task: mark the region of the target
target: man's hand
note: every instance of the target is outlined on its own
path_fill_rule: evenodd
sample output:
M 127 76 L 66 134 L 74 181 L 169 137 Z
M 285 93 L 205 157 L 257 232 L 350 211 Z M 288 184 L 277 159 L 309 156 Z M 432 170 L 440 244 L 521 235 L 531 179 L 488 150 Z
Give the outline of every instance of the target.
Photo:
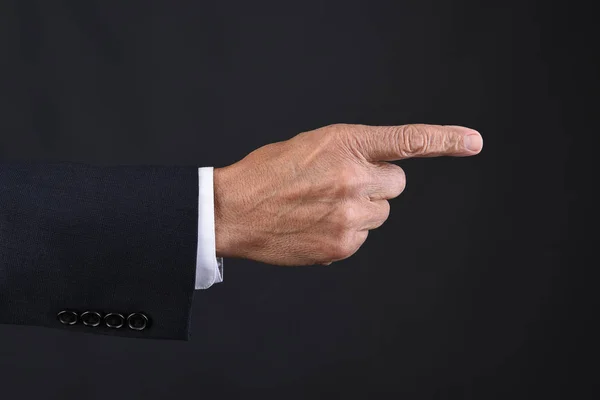
M 216 247 L 218 256 L 250 259 L 270 264 L 292 266 L 325 264 L 351 257 L 367 239 L 369 230 L 379 228 L 389 216 L 390 206 L 388 200 L 400 196 L 406 184 L 404 171 L 397 165 L 387 162 L 414 157 L 455 156 L 471 156 L 480 152 L 483 144 L 481 136 L 477 131 L 459 126 L 413 125 L 379 127 L 375 126 L 337 124 L 299 134 L 289 140 L 263 146 L 232 165 L 214 170 Z

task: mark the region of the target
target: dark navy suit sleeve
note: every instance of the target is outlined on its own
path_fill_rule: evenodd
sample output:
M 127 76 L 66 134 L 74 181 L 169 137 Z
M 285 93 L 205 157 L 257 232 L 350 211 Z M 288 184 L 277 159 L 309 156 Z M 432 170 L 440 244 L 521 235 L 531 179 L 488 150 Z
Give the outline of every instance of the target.
M 198 198 L 198 169 L 190 167 L 103 167 L 75 164 L 0 164 L 0 324 L 18 324 L 130 337 L 174 339 L 185 340 L 189 338 L 190 314 L 194 289 L 197 250 Z

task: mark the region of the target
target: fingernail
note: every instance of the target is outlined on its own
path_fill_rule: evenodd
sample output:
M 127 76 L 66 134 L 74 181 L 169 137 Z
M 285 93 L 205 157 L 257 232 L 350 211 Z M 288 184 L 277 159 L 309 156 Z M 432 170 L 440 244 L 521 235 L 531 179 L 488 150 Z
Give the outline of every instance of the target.
M 481 150 L 483 144 L 482 137 L 478 134 L 471 134 L 473 135 L 469 135 L 465 136 L 464 140 L 464 144 L 467 149 L 471 151 L 477 152 Z

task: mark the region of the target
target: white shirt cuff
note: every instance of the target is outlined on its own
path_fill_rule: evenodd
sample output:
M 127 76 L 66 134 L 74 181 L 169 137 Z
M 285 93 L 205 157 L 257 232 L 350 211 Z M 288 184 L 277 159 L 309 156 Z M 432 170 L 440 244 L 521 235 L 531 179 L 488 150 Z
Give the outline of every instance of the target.
M 214 211 L 214 167 L 204 167 L 198 169 L 199 181 L 198 222 L 198 241 L 196 271 L 195 289 L 206 289 L 210 287 L 215 283 L 223 282 L 223 259 L 220 257 L 216 257 L 215 230 Z

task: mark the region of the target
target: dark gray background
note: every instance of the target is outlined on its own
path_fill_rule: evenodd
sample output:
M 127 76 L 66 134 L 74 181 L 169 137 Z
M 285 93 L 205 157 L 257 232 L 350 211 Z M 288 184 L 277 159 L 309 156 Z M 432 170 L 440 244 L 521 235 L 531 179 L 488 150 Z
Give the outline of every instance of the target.
M 597 86 L 592 12 L 585 4 L 524 1 L 265 1 L 129 2 L 0 0 L 0 159 L 70 161 L 100 164 L 144 164 L 226 166 L 266 143 L 288 139 L 300 132 L 336 122 L 388 125 L 420 122 L 465 125 L 481 131 L 485 144 L 480 156 L 458 159 L 424 159 L 401 162 L 409 180 L 404 195 L 392 201 L 391 217 L 352 258 L 327 267 L 283 268 L 243 260 L 225 259 L 225 282 L 195 295 L 192 342 L 152 341 L 77 334 L 33 327 L 0 326 L 1 398 L 87 399 L 124 398 L 218 398 L 278 394 L 280 398 L 345 398 L 353 395 L 418 399 L 484 399 L 593 398 L 595 344 L 585 340 L 591 332 L 597 298 L 581 248 L 593 248 L 592 240 L 577 236 L 586 197 L 575 191 L 575 180 L 592 169 L 591 146 L 584 134 L 595 132 L 591 120 Z

